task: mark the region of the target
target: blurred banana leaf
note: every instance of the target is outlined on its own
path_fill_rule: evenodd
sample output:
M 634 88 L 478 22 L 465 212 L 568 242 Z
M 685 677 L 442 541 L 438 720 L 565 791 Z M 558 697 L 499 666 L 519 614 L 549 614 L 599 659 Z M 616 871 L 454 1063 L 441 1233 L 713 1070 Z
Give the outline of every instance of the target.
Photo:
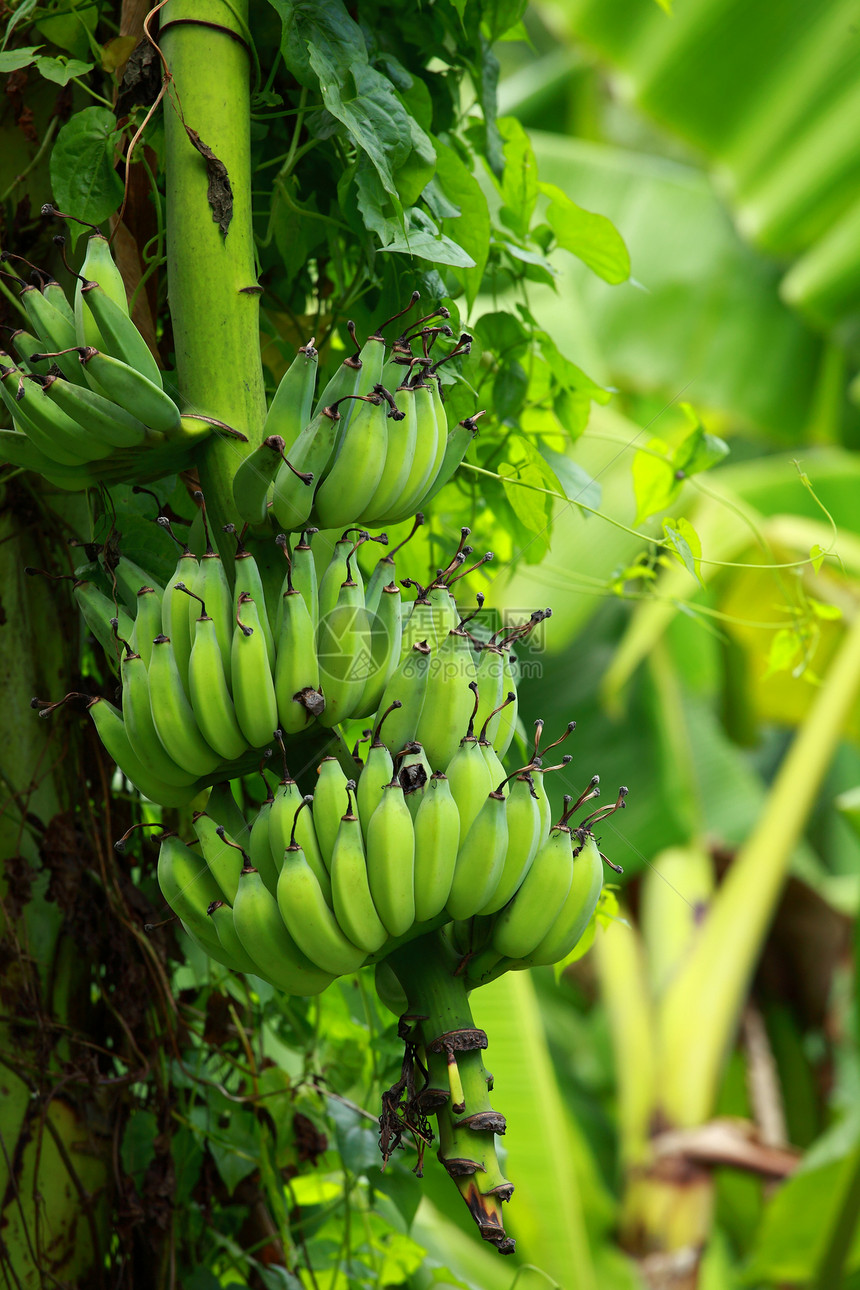
M 860 273 L 860 240 L 854 235 L 860 218 L 860 141 L 856 127 L 860 105 L 858 24 L 855 0 L 785 0 L 776 9 L 770 0 L 674 0 L 671 19 L 656 6 L 635 0 L 568 0 L 560 14 L 574 31 L 624 72 L 624 89 L 645 112 L 710 156 L 744 233 L 771 256 L 796 260 L 782 279 L 785 299 L 826 328 L 857 318 Z

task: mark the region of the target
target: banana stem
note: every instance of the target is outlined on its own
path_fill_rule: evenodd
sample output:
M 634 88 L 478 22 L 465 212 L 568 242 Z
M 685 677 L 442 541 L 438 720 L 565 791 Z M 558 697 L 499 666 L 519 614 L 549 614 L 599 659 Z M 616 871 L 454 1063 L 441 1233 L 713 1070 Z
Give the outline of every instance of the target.
M 453 975 L 461 958 L 437 930 L 395 950 L 387 960 L 405 992 L 409 1004 L 401 1022 L 409 1042 L 416 1044 L 427 1073 L 427 1084 L 416 1095 L 417 1111 L 434 1110 L 439 1130 L 439 1158 L 459 1189 L 483 1238 L 496 1245 L 501 1253 L 512 1253 L 515 1244 L 505 1233 L 501 1210 L 502 1202 L 510 1197 L 513 1187 L 503 1176 L 496 1154 L 495 1132 L 504 1133 L 505 1119 L 493 1110 L 488 1099 L 493 1077 L 485 1070 L 481 1054 L 487 1043 L 485 1032 L 475 1029 L 463 977 Z
M 162 11 L 160 44 L 173 80 L 165 107 L 168 278 L 179 387 L 184 405 L 219 418 L 248 437 L 244 444 L 215 433 L 201 446 L 198 467 L 214 536 L 223 559 L 232 568 L 233 552 L 222 525 L 236 520 L 231 483 L 239 462 L 261 443 L 266 407 L 259 339 L 259 302 L 252 223 L 250 151 L 250 51 L 247 45 L 248 0 L 170 0 Z

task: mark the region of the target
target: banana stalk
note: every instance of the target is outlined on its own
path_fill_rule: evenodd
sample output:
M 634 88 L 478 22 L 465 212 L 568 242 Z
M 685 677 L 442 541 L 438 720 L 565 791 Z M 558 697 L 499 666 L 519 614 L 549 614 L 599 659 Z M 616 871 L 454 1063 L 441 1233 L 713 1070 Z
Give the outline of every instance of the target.
M 180 392 L 185 406 L 217 417 L 248 436 L 244 444 L 216 434 L 200 449 L 199 472 L 215 540 L 222 545 L 222 556 L 232 569 L 233 547 L 222 535 L 223 524 L 237 520 L 232 494 L 232 480 L 240 461 L 261 443 L 266 408 L 259 340 L 259 290 L 256 279 L 251 206 L 248 0 L 169 0 L 162 11 L 160 44 L 172 74 L 185 125 L 171 97 L 165 101 L 168 277 Z
M 417 1129 L 426 1144 L 430 1133 L 421 1133 L 428 1111 L 437 1115 L 440 1160 L 454 1181 L 483 1237 L 504 1254 L 513 1252 L 515 1242 L 505 1234 L 501 1203 L 509 1198 L 514 1188 L 504 1177 L 496 1155 L 495 1134 L 505 1132 L 505 1118 L 493 1110 L 488 1099 L 493 1080 L 483 1065 L 482 1054 L 488 1037 L 474 1026 L 463 976 L 454 974 L 460 957 L 439 931 L 418 938 L 386 957 L 409 1002 L 401 1023 L 401 1034 L 407 1044 L 403 1078 L 383 1100 L 380 1145 L 386 1158 L 406 1124 Z M 415 1066 L 421 1063 L 427 1072 L 425 1085 L 414 1088 Z

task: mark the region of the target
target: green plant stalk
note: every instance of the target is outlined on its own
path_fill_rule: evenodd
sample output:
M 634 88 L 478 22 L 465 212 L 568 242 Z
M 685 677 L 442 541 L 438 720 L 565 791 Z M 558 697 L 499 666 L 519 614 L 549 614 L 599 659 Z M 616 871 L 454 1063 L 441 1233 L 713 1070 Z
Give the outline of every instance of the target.
M 496 1154 L 494 1132 L 476 1127 L 472 1117 L 484 1115 L 496 1119 L 488 1096 L 493 1080 L 484 1067 L 480 1047 L 462 1048 L 454 1036 L 475 1030 L 463 977 L 454 975 L 460 957 L 438 931 L 417 939 L 393 952 L 387 959 L 408 998 L 407 1017 L 416 1025 L 415 1038 L 429 1073 L 429 1087 L 446 1094 L 443 1104 L 435 1108 L 439 1133 L 439 1158 L 456 1184 L 483 1238 L 497 1245 L 502 1252 L 510 1252 L 514 1244 L 506 1237 L 502 1216 L 502 1199 L 507 1199 L 513 1189 L 503 1175 Z M 453 1037 L 451 1048 L 437 1042 L 445 1036 Z
M 251 206 L 249 52 L 246 45 L 248 0 L 169 0 L 161 14 L 161 46 L 173 79 L 165 108 L 166 189 L 168 282 L 180 395 L 185 407 L 216 417 L 246 435 L 247 444 L 213 434 L 201 446 L 197 462 L 215 539 L 232 569 L 232 545 L 223 538 L 222 525 L 237 521 L 232 500 L 232 478 L 242 458 L 261 443 L 266 407 L 259 339 L 259 289 L 257 285 Z M 206 160 L 187 132 L 193 130 L 226 169 L 232 193 L 232 215 L 225 235 L 212 215 Z
M 699 939 L 685 967 L 667 990 L 658 1013 L 660 1053 L 657 1083 L 663 1115 L 672 1126 L 685 1127 L 701 1124 L 712 1112 L 725 1056 L 731 1043 L 745 995 L 785 878 L 792 851 L 802 832 L 823 777 L 839 744 L 840 734 L 860 688 L 860 617 L 857 613 L 847 631 L 823 683 L 778 772 L 757 825 L 716 894 Z

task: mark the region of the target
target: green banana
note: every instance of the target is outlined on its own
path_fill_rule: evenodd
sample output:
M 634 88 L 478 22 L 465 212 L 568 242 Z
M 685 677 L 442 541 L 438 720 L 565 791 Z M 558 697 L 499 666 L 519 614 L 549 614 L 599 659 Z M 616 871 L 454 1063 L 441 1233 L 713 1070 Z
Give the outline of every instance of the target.
M 87 710 L 96 728 L 102 743 L 122 772 L 134 785 L 143 796 L 164 806 L 185 806 L 195 797 L 198 790 L 197 783 L 187 787 L 170 785 L 159 779 L 148 766 L 142 763 L 133 749 L 120 712 L 106 700 L 96 696 L 89 704 Z
M 379 717 L 373 733 L 367 759 L 358 779 L 356 801 L 364 838 L 367 839 L 367 829 L 371 818 L 382 798 L 385 786 L 391 782 L 394 772 L 393 761 L 390 752 L 381 738 L 381 726 L 391 712 L 397 710 L 401 705 L 399 700 L 391 704 Z
M 172 834 L 162 836 L 157 869 L 158 883 L 165 900 L 194 940 L 215 960 L 234 970 L 242 971 L 241 960 L 235 959 L 221 943 L 208 915 L 208 910 L 212 903 L 220 899 L 219 889 L 199 856 Z
M 382 790 L 382 797 L 367 825 L 366 846 L 368 880 L 374 905 L 385 928 L 392 937 L 402 936 L 415 922 L 414 859 L 415 844 L 413 821 L 399 781 L 395 778 Z
M 421 713 L 416 737 L 424 746 L 429 760 L 436 769 L 446 767 L 452 759 L 458 747 L 462 732 L 467 728 L 473 705 L 473 694 L 469 684 L 475 680 L 475 667 L 467 634 L 459 629 L 450 632 L 430 664 L 425 701 Z
M 326 902 L 331 903 L 331 886 L 327 867 L 324 863 L 316 833 L 312 810 L 303 812 L 304 799 L 294 780 L 285 775 L 279 786 L 269 816 L 269 841 L 274 862 L 279 874 L 283 866 L 285 853 L 291 841 L 297 839 L 302 849 L 305 860 L 318 882 Z
M 155 636 L 161 634 L 162 612 L 162 595 L 152 586 L 144 585 L 137 591 L 137 610 L 131 644 L 141 656 L 148 669 Z
M 236 970 L 249 974 L 256 975 L 274 985 L 247 952 L 241 942 L 236 931 L 232 910 L 229 904 L 220 899 L 211 902 L 207 912 L 222 950 L 236 966 Z
M 342 584 L 352 575 L 363 594 L 363 581 L 357 561 L 352 558 L 360 545 L 369 539 L 369 534 L 361 528 L 352 528 L 346 530 L 334 545 L 331 557 L 319 583 L 317 595 L 319 621 L 333 611 L 337 602 Z M 353 541 L 352 534 L 357 535 Z
M 339 528 L 362 513 L 375 492 L 384 468 L 388 442 L 387 410 L 383 399 L 378 393 L 354 397 L 362 400 L 351 417 L 335 460 L 326 478 L 316 491 L 313 502 L 316 519 L 322 528 Z
M 462 421 L 448 434 L 441 463 L 434 481 L 426 492 L 422 503 L 425 507 L 430 504 L 441 490 L 453 477 L 464 458 L 469 447 L 477 433 L 477 419 L 486 413 L 482 411 Z
M 289 459 L 285 458 L 275 477 L 272 510 L 279 524 L 288 532 L 305 527 L 313 505 L 314 497 L 313 481 L 318 480 L 333 451 L 340 416 L 336 408 L 324 407 L 302 430 L 291 450 Z
M 357 392 L 357 386 L 362 366 L 355 335 L 355 324 L 349 319 L 346 325 L 356 349 L 355 354 L 348 355 L 341 363 L 320 394 L 314 407 L 313 413 L 314 417 L 325 407 L 332 407 L 340 400 Z
M 457 805 L 462 835 L 464 839 L 494 786 L 488 765 L 470 726 L 457 751 L 446 766 L 446 773 L 452 794 Z
M 445 907 L 449 897 L 456 863 L 461 826 L 457 805 L 445 774 L 437 771 L 432 776 L 414 819 L 415 852 L 414 859 L 415 921 L 421 923 L 436 917 Z
M 34 372 L 37 365 L 29 363 L 32 354 L 41 352 L 44 348 L 43 342 L 33 334 L 23 329 L 20 329 L 12 333 L 10 338 L 19 361 L 18 365 L 25 371 Z
M 4 400 L 18 428 L 26 432 L 40 450 L 61 464 L 86 464 L 106 458 L 112 451 L 109 445 L 101 442 L 46 397 L 39 382 L 42 378 L 30 378 L 27 383 L 15 369 L 0 368 L 0 378 L 4 392 Z
M 180 411 L 168 394 L 134 368 L 120 360 L 92 347 L 86 347 L 79 350 L 80 362 L 88 382 L 100 393 L 140 419 L 150 428 L 169 437 L 177 435 L 182 428 Z
M 506 799 L 505 811 L 506 815 L 508 840 L 502 873 L 497 887 L 492 897 L 478 912 L 482 915 L 489 915 L 503 908 L 519 889 L 529 872 L 542 840 L 546 835 L 541 826 L 541 814 L 530 774 L 526 772 L 516 777 Z
M 265 525 L 268 515 L 268 497 L 269 489 L 283 462 L 285 446 L 284 438 L 277 435 L 268 435 L 257 448 L 242 460 L 233 478 L 232 489 L 235 506 L 242 520 L 256 526 Z
M 315 527 L 303 530 L 301 537 L 292 554 L 292 585 L 302 595 L 311 618 L 315 640 L 319 621 L 319 592 L 316 569 L 311 547 L 311 537 L 318 531 Z
M 299 733 L 324 711 L 325 701 L 320 691 L 320 675 L 314 626 L 304 598 L 292 585 L 291 570 L 288 565 L 287 590 L 283 593 L 277 644 L 274 682 L 278 717 L 282 730 L 289 735 Z
M 229 762 L 241 757 L 248 750 L 248 742 L 240 727 L 227 683 L 214 623 L 210 617 L 202 615 L 196 620 L 193 642 L 187 667 L 187 688 L 193 713 L 202 734 L 206 741 L 222 759 Z
M 564 823 L 552 827 L 548 837 L 538 850 L 533 862 L 514 897 L 498 916 L 493 925 L 491 937 L 493 949 L 501 955 L 513 959 L 521 959 L 532 953 L 547 934 L 558 916 L 570 890 L 573 873 L 571 831 Z
M 193 581 L 187 585 L 191 599 L 186 602 L 186 612 L 189 629 L 189 640 L 193 639 L 198 612 L 195 600 L 201 603 L 203 613 L 213 620 L 227 683 L 232 692 L 232 660 L 235 619 L 232 593 L 220 555 L 212 546 L 207 529 L 207 548 L 200 559 Z M 203 514 L 205 525 L 205 510 Z
M 264 747 L 271 740 L 278 723 L 278 709 L 274 680 L 269 662 L 265 637 L 262 630 L 257 606 L 251 596 L 244 592 L 239 594 L 235 629 L 233 633 L 231 671 L 234 706 L 239 727 L 252 748 Z M 261 613 L 266 614 L 264 604 Z
M 321 614 L 317 639 L 317 653 L 321 688 L 325 699 L 325 708 L 318 716 L 319 723 L 330 728 L 351 716 L 360 703 L 372 662 L 372 637 L 362 591 L 350 572 L 341 587 L 336 606 L 327 614 Z
M 121 662 L 122 693 L 121 697 L 123 718 L 130 744 L 140 762 L 160 780 L 167 784 L 183 787 L 195 783 L 198 777 L 196 773 L 178 765 L 166 752 L 157 734 L 153 720 L 150 699 L 148 674 L 143 658 L 135 653 L 126 653 Z
M 407 396 L 403 411 L 395 408 L 390 414 L 386 448 L 382 473 L 372 495 L 358 514 L 360 521 L 372 527 L 387 522 L 388 516 L 397 509 L 409 476 L 415 452 L 417 433 L 417 424 L 414 412 L 414 399 Z
M 197 557 L 186 546 L 178 558 L 175 569 L 165 588 L 162 599 L 162 633 L 171 639 L 174 655 L 184 688 L 188 691 L 188 669 L 194 634 L 194 621 L 189 611 L 187 591 L 194 585 L 199 569 Z M 176 590 L 180 582 L 186 590 L 182 591 Z
M 127 309 L 117 304 L 97 281 L 88 281 L 81 286 L 81 296 L 85 309 L 90 312 L 103 339 L 103 348 L 105 352 L 127 364 L 152 383 L 159 390 L 163 389 L 162 376 L 151 350 L 129 315 Z
M 572 952 L 585 930 L 598 903 L 603 883 L 603 862 L 594 837 L 590 832 L 582 835 L 575 831 L 573 837 L 576 841 L 573 852 L 573 875 L 568 894 L 547 933 L 534 949 L 524 957 L 527 966 L 540 966 L 562 961 Z
M 50 279 L 42 283 L 42 292 L 45 297 L 52 305 L 66 320 L 74 328 L 74 311 L 66 296 L 65 291 L 59 282 L 55 279 Z
M 232 907 L 238 890 L 240 873 L 247 859 L 245 854 L 235 841 L 227 836 L 226 830 L 205 812 L 195 812 L 192 823 L 196 835 L 200 843 L 200 851 L 211 874 L 217 883 L 224 900 Z
M 391 524 L 397 523 L 414 513 L 421 505 L 431 482 L 430 475 L 436 459 L 439 433 L 430 389 L 421 377 L 410 386 L 414 403 L 414 415 L 416 426 L 416 440 L 412 463 L 408 477 L 394 514 L 387 517 L 387 522 Z
M 377 710 L 386 685 L 398 664 L 401 653 L 402 626 L 400 589 L 393 582 L 383 589 L 377 613 L 369 614 L 371 631 L 369 671 L 360 699 L 352 715 L 361 717 L 369 715 Z
M 91 346 L 98 349 L 105 349 L 105 340 L 100 331 L 92 312 L 84 307 L 82 291 L 84 282 L 93 280 L 97 282 L 118 308 L 128 313 L 128 305 L 124 282 L 120 271 L 113 258 L 109 241 L 100 232 L 95 232 L 88 238 L 85 256 L 81 269 L 81 274 L 76 280 L 73 312 L 75 325 L 76 344 L 80 346 Z
M 266 887 L 260 874 L 254 868 L 246 867 L 242 872 L 233 911 L 234 926 L 240 941 L 263 976 L 288 994 L 302 996 L 319 994 L 334 980 L 334 976 L 321 970 L 303 954 L 287 930 L 280 913 L 277 900 Z
M 160 605 L 163 594 L 163 590 L 155 581 L 150 573 L 124 554 L 120 554 L 115 564 L 105 560 L 104 565 L 106 574 L 118 591 L 129 609 L 138 610 L 138 596 L 142 587 L 146 586 L 155 594 Z
M 332 855 L 340 824 L 339 812 L 343 803 L 345 790 L 350 782 L 347 778 L 336 757 L 326 756 L 321 762 L 317 770 L 317 780 L 313 797 L 314 826 L 322 859 L 330 875 L 332 867 Z
M 276 435 L 284 440 L 283 451 L 288 453 L 311 418 L 311 410 L 318 366 L 318 353 L 312 340 L 299 349 L 294 360 L 281 379 L 268 411 L 263 430 L 264 436 Z
M 395 754 L 416 737 L 427 690 L 428 675 L 431 659 L 431 649 L 424 641 L 414 644 L 409 654 L 404 657 L 387 684 L 380 703 L 380 711 L 391 709 L 395 701 L 399 701 L 399 706 L 387 723 L 385 745 Z
M 239 609 L 239 600 L 243 594 L 250 597 L 258 607 L 261 629 L 265 640 L 270 669 L 275 670 L 275 644 L 267 610 L 264 588 L 257 562 L 251 552 L 239 541 L 238 549 L 235 556 L 234 565 L 233 613 L 234 618 Z M 227 525 L 225 530 L 235 532 L 234 525 Z
M 332 883 L 333 912 L 339 926 L 352 943 L 367 953 L 376 953 L 385 943 L 389 935 L 376 910 L 370 891 L 362 832 L 358 816 L 353 812 L 350 794 L 355 788 L 354 781 L 347 781 L 347 811 L 341 818 L 332 849 L 330 870 Z
M 77 344 L 74 325 L 69 323 L 68 318 L 62 310 L 58 308 L 35 286 L 25 286 L 19 296 L 32 328 L 43 342 L 43 349 L 50 350 L 54 361 L 65 378 L 75 383 L 81 383 L 82 373 L 74 353 L 65 352 L 76 349 Z M 40 361 L 33 355 L 34 363 Z
M 158 736 L 165 750 L 172 759 L 198 776 L 208 775 L 217 768 L 221 759 L 204 738 L 196 722 L 193 711 L 185 692 L 169 638 L 160 634 L 155 640 L 148 673 L 152 716 Z
M 242 810 L 238 804 L 234 795 L 232 785 L 228 779 L 212 785 L 206 803 L 205 811 L 216 823 L 224 826 L 228 831 L 235 842 L 243 843 L 250 832 Z M 241 793 L 241 783 L 237 782 L 237 786 Z
M 278 881 L 277 901 L 285 926 L 301 950 L 320 968 L 335 975 L 350 974 L 358 970 L 366 956 L 366 951 L 357 946 L 345 935 L 329 905 L 316 875 L 308 863 L 301 845 L 295 839 L 295 823 Z M 309 804 L 313 798 L 305 798 Z
M 504 795 L 498 790 L 493 790 L 487 797 L 468 832 L 463 836 L 462 832 L 451 889 L 446 905 L 446 910 L 452 919 L 469 919 L 490 901 L 502 876 L 508 837 Z
M 268 797 L 261 805 L 252 823 L 249 845 L 249 857 L 252 867 L 257 869 L 264 884 L 272 895 L 276 896 L 279 869 L 274 860 L 269 832 L 269 821 L 274 798 L 267 783 Z
M 54 403 L 68 416 L 112 448 L 133 448 L 157 441 L 157 437 L 134 415 L 84 385 L 77 385 L 59 376 L 48 375 L 42 388 L 44 395 Z

